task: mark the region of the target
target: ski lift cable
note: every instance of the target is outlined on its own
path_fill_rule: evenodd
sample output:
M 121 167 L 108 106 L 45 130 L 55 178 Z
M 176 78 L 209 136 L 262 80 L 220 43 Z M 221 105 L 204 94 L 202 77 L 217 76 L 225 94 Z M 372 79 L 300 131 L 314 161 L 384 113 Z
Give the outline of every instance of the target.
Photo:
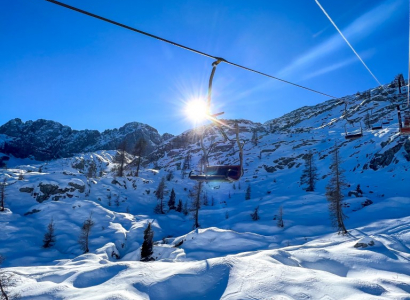
M 318 0 L 315 0 L 315 1 L 319 7 L 323 12 L 329 20 L 339 33 L 351 49 L 361 62 L 375 80 L 379 85 L 383 87 L 383 86 L 380 82 L 365 63 L 363 60 L 355 50 L 341 31 L 337 26 L 332 19 L 321 5 Z
M 166 39 L 146 32 L 130 26 L 117 22 L 95 14 L 89 12 L 66 4 L 55 0 L 44 0 L 46 1 L 69 9 L 101 20 L 124 28 L 156 39 L 164 42 L 204 56 L 215 59 L 230 65 L 267 77 L 289 84 L 321 95 L 335 99 L 339 99 L 338 98 L 328 94 L 306 87 L 283 79 L 261 72 L 238 64 L 231 62 L 219 57 L 200 51 Z

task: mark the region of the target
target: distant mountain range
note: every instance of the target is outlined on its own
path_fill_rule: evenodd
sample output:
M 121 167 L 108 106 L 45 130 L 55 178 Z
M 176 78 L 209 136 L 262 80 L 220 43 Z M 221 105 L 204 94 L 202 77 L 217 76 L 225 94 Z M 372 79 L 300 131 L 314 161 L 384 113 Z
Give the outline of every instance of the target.
M 136 122 L 128 123 L 119 129 L 105 130 L 103 133 L 96 130 L 74 130 L 57 122 L 43 119 L 24 122 L 17 118 L 6 123 L 0 127 L 0 151 L 6 154 L 10 154 L 18 158 L 24 158 L 31 157 L 37 160 L 43 161 L 52 159 L 70 157 L 77 153 L 86 152 L 91 152 L 99 150 L 113 150 L 117 148 L 121 142 L 125 141 L 127 151 L 131 152 L 140 138 L 144 138 L 147 142 L 147 151 L 151 151 L 166 140 L 174 136 L 167 133 L 160 135 L 156 129 L 148 125 Z

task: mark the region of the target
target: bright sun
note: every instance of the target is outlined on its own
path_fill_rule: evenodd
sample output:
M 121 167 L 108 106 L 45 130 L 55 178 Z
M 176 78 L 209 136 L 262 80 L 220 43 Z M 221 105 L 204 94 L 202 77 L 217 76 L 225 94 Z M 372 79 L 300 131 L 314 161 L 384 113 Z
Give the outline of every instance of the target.
M 193 120 L 194 121 L 201 121 L 207 118 L 207 106 L 205 102 L 200 100 L 193 100 L 186 104 L 185 112 L 189 119 Z

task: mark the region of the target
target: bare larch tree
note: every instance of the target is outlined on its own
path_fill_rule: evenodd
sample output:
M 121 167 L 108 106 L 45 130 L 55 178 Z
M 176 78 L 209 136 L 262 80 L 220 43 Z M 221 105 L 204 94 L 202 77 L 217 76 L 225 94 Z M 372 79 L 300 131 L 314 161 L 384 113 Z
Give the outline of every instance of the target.
M 315 190 L 315 186 L 317 179 L 318 181 L 317 169 L 314 163 L 313 154 L 312 152 L 308 152 L 305 156 L 305 167 L 303 171 L 300 179 L 302 185 L 306 185 L 308 186 L 304 189 L 308 192 L 311 192 Z
M 122 177 L 124 174 L 124 170 L 126 163 L 126 141 L 124 140 L 119 146 L 117 150 L 117 154 L 115 157 L 115 162 L 118 163 L 117 170 L 115 171 L 117 171 L 116 175 L 120 177 Z
M 193 224 L 194 229 L 200 227 L 199 220 L 199 210 L 201 207 L 201 198 L 202 186 L 203 182 L 199 182 L 194 186 L 193 191 L 190 192 L 190 196 L 192 200 L 192 207 L 194 222 L 194 226 Z
M 332 163 L 330 167 L 331 172 L 330 175 L 331 176 L 328 184 L 326 188 L 326 197 L 329 203 L 329 207 L 330 217 L 332 224 L 337 229 L 339 234 L 347 234 L 347 230 L 344 224 L 344 221 L 347 217 L 343 211 L 342 203 L 343 199 L 343 195 L 342 191 L 347 185 L 343 174 L 344 170 L 340 167 L 342 162 L 340 156 L 339 150 L 339 146 L 336 144 L 334 147 L 332 158 Z
M 279 228 L 283 228 L 284 227 L 283 214 L 283 208 L 281 205 L 279 208 L 277 220 L 277 225 Z
M 17 286 L 16 285 L 16 281 L 14 275 L 14 273 L 9 272 L 5 272 L 0 269 L 0 300 L 11 300 L 18 299 L 20 295 L 10 293 L 9 288 Z M 4 259 L 0 254 L 0 266 Z
M 147 146 L 147 142 L 142 136 L 137 142 L 134 149 L 134 155 L 137 156 L 137 162 L 136 160 L 137 168 L 135 175 L 137 178 L 139 175 L 140 166 L 142 161 L 143 156 L 145 153 L 145 151 Z
M 83 253 L 88 253 L 89 251 L 89 237 L 91 230 L 94 225 L 94 222 L 92 218 L 92 214 L 89 215 L 89 216 L 84 222 L 81 229 L 81 233 L 78 242 L 80 244 L 80 248 L 85 252 Z

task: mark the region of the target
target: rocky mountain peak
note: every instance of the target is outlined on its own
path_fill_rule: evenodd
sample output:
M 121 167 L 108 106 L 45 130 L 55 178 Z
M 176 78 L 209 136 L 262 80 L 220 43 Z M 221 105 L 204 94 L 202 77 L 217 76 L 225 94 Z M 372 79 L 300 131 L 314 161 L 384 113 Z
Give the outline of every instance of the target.
M 158 132 L 155 128 L 145 124 L 137 122 L 128 123 L 118 129 L 110 129 L 106 130 L 101 133 L 96 130 L 74 130 L 69 127 L 54 121 L 41 119 L 33 121 L 28 121 L 24 122 L 17 118 L 9 121 L 0 127 L 0 134 L 3 141 L 0 152 L 12 155 L 19 158 L 33 157 L 37 160 L 47 160 L 64 157 L 70 157 L 77 153 L 101 150 L 112 150 L 117 149 L 120 143 L 125 141 L 127 151 L 132 152 L 137 141 L 142 138 L 148 141 L 146 150 L 151 151 L 165 140 Z M 173 135 L 163 135 L 168 139 Z

